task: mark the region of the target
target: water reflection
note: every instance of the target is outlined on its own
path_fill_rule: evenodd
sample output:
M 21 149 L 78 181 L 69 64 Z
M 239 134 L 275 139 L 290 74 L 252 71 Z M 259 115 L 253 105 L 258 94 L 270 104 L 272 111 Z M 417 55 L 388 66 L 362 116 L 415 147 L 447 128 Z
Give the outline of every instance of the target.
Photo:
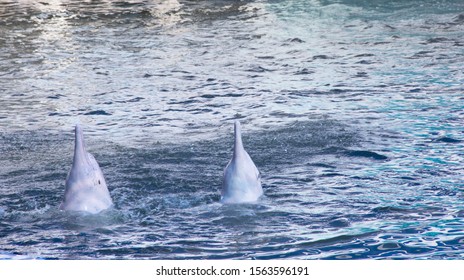
M 227 72 L 218 80 L 206 64 L 217 59 L 217 51 L 222 52 L 225 46 L 231 44 L 230 35 L 241 26 L 234 26 L 225 34 L 216 34 L 214 29 L 201 24 L 206 20 L 224 19 L 249 13 L 256 14 L 257 6 L 247 7 L 247 2 L 209 1 L 179 3 L 175 1 L 134 1 L 124 2 L 102 1 L 57 1 L 49 2 L 21 1 L 2 4 L 10 13 L 3 13 L 1 19 L 5 24 L 1 29 L 4 60 L 1 66 L 2 88 L 6 94 L 1 111 L 3 124 L 16 129 L 43 127 L 60 128 L 80 121 L 93 125 L 102 125 L 107 128 L 117 124 L 124 130 L 123 120 L 133 119 L 126 128 L 136 133 L 142 127 L 153 131 L 155 127 L 161 127 L 168 133 L 185 131 L 186 121 L 192 114 L 217 113 L 214 109 L 189 108 L 189 98 L 196 98 L 199 91 L 208 86 L 224 91 L 233 86 L 223 79 L 229 79 Z M 160 116 L 160 112 L 164 112 L 163 117 L 147 122 L 150 118 Z M 14 122 L 11 112 L 20 110 L 20 114 L 14 116 Z M 227 105 L 222 103 L 212 105 L 217 108 Z M 225 113 L 229 119 L 235 113 Z M 244 30 L 246 38 L 253 38 Z M 218 60 L 219 64 L 229 63 Z

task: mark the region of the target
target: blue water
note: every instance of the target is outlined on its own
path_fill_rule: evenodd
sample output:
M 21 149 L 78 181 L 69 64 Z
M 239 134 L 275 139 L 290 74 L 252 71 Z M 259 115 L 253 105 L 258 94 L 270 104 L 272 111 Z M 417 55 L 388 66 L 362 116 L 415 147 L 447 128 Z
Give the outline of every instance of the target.
M 464 258 L 464 2 L 448 0 L 372 1 L 343 0 L 169 1 L 1 1 L 0 13 L 0 258 L 81 259 L 459 259 Z M 89 152 L 93 153 L 104 172 L 115 207 L 96 216 L 62 212 L 58 208 L 64 193 L 64 181 L 72 163 L 74 123 L 82 123 Z M 242 122 L 244 144 L 261 173 L 265 196 L 254 205 L 224 205 L 219 203 L 222 172 L 232 153 L 233 122 L 236 118 Z

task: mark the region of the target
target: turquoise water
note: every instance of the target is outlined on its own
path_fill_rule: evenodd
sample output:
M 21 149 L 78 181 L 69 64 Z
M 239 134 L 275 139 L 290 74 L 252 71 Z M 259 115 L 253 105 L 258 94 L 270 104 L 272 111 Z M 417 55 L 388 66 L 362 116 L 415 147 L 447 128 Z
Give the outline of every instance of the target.
M 461 259 L 464 254 L 464 168 L 464 39 L 464 4 L 460 1 L 229 1 L 50 1 L 46 2 L 24 1 L 0 1 L 0 258 L 97 259 Z M 58 211 L 64 191 L 64 181 L 72 163 L 74 123 L 82 123 L 89 152 L 94 154 L 102 169 L 116 207 L 96 216 Z M 223 205 L 219 203 L 222 172 L 231 156 L 234 119 L 242 122 L 244 144 L 262 175 L 264 197 L 254 205 Z

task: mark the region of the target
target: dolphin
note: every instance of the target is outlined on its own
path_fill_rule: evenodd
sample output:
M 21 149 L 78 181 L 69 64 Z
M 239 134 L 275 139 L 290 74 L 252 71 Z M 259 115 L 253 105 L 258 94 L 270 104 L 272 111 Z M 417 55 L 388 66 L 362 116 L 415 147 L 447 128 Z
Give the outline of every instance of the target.
M 223 181 L 221 195 L 221 203 L 249 203 L 257 201 L 259 197 L 263 194 L 260 177 L 260 173 L 249 155 L 244 149 L 241 136 L 241 127 L 239 121 L 235 121 L 234 126 L 235 141 L 234 142 L 234 150 L 232 158 L 224 170 Z
M 60 210 L 79 211 L 87 212 L 95 214 L 112 206 L 112 201 L 102 172 L 97 162 L 93 156 L 86 151 L 81 125 L 76 125 L 75 130 L 75 145 L 73 162 L 72 167 L 66 178 L 66 182 L 64 198 L 60 206 Z

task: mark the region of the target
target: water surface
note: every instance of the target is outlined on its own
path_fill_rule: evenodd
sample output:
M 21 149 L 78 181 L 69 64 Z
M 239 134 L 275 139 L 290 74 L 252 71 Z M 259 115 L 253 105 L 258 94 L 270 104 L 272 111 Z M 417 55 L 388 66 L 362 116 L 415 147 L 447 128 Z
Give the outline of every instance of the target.
M 20 1 L 0 1 L 0 258 L 91 259 L 415 259 L 461 259 L 464 254 L 464 199 L 463 194 L 464 124 L 464 4 L 460 1 L 357 1 L 353 0 L 313 1 L 280 0 L 238 1 Z M 105 176 L 116 207 L 97 216 L 58 211 L 64 191 L 64 181 L 72 163 L 73 125 L 82 123 L 89 151 L 95 155 Z M 232 153 L 233 120 L 241 120 L 245 147 L 261 171 L 265 195 L 257 204 L 223 205 L 219 203 L 222 172 Z

